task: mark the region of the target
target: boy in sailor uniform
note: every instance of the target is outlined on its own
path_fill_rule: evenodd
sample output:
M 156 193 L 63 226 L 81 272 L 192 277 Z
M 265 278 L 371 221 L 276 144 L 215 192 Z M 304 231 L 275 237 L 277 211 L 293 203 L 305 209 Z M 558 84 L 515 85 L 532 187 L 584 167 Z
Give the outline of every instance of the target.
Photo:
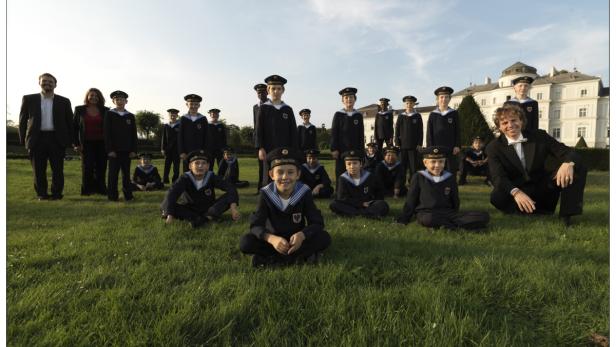
M 460 175 L 458 185 L 463 185 L 467 183 L 466 178 L 469 172 L 474 175 L 483 176 L 487 177 L 484 182 L 487 186 L 491 186 L 487 155 L 483 150 L 483 140 L 478 136 L 473 139 L 472 147 L 466 150 L 460 164 Z
M 383 183 L 385 196 L 392 196 L 395 198 L 406 195 L 407 190 L 405 184 L 404 169 L 397 157 L 397 148 L 393 147 L 386 147 L 384 151 L 385 153 L 384 160 L 377 164 L 375 172 L 376 177 Z
M 427 128 L 427 147 L 438 146 L 446 147 L 449 149 L 445 168 L 451 172 L 455 176 L 458 166 L 455 159 L 460 151 L 461 142 L 460 137 L 459 119 L 458 112 L 448 107 L 454 89 L 444 86 L 436 89 L 434 92 L 437 102 L 437 109 L 431 112 L 429 116 Z
M 124 108 L 127 102 L 128 94 L 119 90 L 111 93 L 111 98 L 116 107 L 107 111 L 104 120 L 103 128 L 105 142 L 105 146 L 109 159 L 108 184 L 107 196 L 110 201 L 118 201 L 118 181 L 119 171 L 122 171 L 122 190 L 124 195 L 125 201 L 129 201 L 133 199 L 130 171 L 131 158 L 136 155 L 137 135 L 135 116 Z
M 161 153 L 165 158 L 163 178 L 163 183 L 169 183 L 169 174 L 171 170 L 171 165 L 173 165 L 173 174 L 171 182 L 173 182 L 179 177 L 179 167 L 180 159 L 178 149 L 178 141 L 179 125 L 178 118 L 179 110 L 172 108 L 167 110 L 169 118 L 169 123 L 164 125 L 163 128 L 161 142 Z
M 256 145 L 256 139 L 257 119 L 259 107 L 264 103 L 268 101 L 267 85 L 261 83 L 255 85 L 254 88 L 255 91 L 259 100 L 257 104 L 253 105 L 253 141 Z M 257 149 L 258 171 L 259 175 L 257 183 L 257 190 L 256 195 L 260 194 L 260 188 L 262 187 L 263 177 L 263 160 L 260 159 L 258 155 L 258 147 Z
M 471 230 L 485 228 L 489 220 L 489 214 L 485 212 L 458 212 L 460 204 L 455 176 L 449 172 L 444 170 L 446 155 L 450 148 L 439 146 L 425 148 L 421 150 L 424 157 L 423 162 L 426 168 L 425 170 L 416 172 L 411 179 L 411 183 L 403 209 L 402 215 L 397 218 L 397 223 L 408 224 L 413 216 L 417 215 L 417 222 L 425 227 L 434 228 L 444 227 L 448 229 L 462 228 Z
M 380 153 L 383 147 L 383 142 L 387 146 L 392 146 L 393 144 L 394 131 L 393 126 L 393 120 L 394 116 L 393 111 L 389 109 L 389 101 L 388 97 L 379 99 L 379 104 L 378 111 L 375 117 L 374 136 L 377 145 L 377 149 Z
M 266 154 L 272 150 L 279 147 L 289 147 L 297 150 L 298 146 L 297 129 L 294 113 L 292 108 L 280 99 L 285 91 L 286 79 L 277 75 L 273 75 L 266 78 L 265 81 L 270 99 L 258 107 L 257 122 L 255 145 L 259 152 L 259 159 L 266 160 Z M 268 164 L 265 160 L 263 167 L 263 185 L 267 185 L 270 181 Z
M 141 153 L 139 156 L 140 160 L 140 164 L 135 167 L 132 178 L 132 182 L 134 186 L 135 190 L 148 191 L 162 189 L 164 186 L 158 171 L 156 167 L 151 163 L 152 156 L 148 153 Z
M 384 191 L 383 184 L 377 176 L 367 171 L 361 169 L 361 160 L 363 156 L 363 151 L 352 151 L 343 152 L 343 158 L 347 171 L 341 175 L 338 181 L 336 198 L 330 205 L 330 209 L 335 213 L 344 216 L 364 216 L 370 218 L 377 219 L 388 214 L 389 208 L 388 204 L 384 200 Z
M 363 169 L 368 171 L 374 174 L 377 164 L 383 160 L 383 156 L 376 148 L 376 143 L 372 142 L 366 144 L 366 152 L 364 158 L 363 165 Z
M 524 130 L 533 131 L 539 128 L 538 124 L 539 122 L 538 112 L 539 110 L 537 101 L 530 98 L 529 95 L 529 91 L 534 80 L 532 77 L 526 76 L 522 76 L 512 80 L 515 97 L 505 102 L 503 105 L 517 105 L 524 111 L 527 122 Z
M 190 171 L 183 174 L 173 184 L 167 193 L 161 205 L 162 217 L 167 224 L 171 224 L 175 219 L 188 220 L 194 228 L 198 228 L 208 222 L 219 219 L 225 211 L 230 209 L 232 218 L 235 222 L 241 217 L 237 208 L 238 204 L 238 195 L 235 187 L 209 170 L 209 156 L 202 150 L 190 152 L 186 158 L 189 163 Z M 215 188 L 226 192 L 216 200 Z
M 214 167 L 214 159 L 219 168 L 223 157 L 223 148 L 227 147 L 227 139 L 226 134 L 227 130 L 225 124 L 221 122 L 218 122 L 220 110 L 215 108 L 208 111 L 210 118 L 207 129 L 207 150 L 212 156 L 212 162 L 210 167 L 210 171 L 213 171 Z
M 223 159 L 219 166 L 218 175 L 229 182 L 235 185 L 236 188 L 243 188 L 249 186 L 249 181 L 239 181 L 239 163 L 237 158 L 232 148 L 228 147 L 223 150 Z
M 317 262 L 320 253 L 329 246 L 331 242 L 330 236 L 324 229 L 324 223 L 321 213 L 314 203 L 310 188 L 306 185 L 299 181 L 300 175 L 300 158 L 293 148 L 283 147 L 272 150 L 266 157 L 270 169 L 268 173 L 273 181 L 261 189 L 256 211 L 250 218 L 250 232 L 242 237 L 240 241 L 240 250 L 246 254 L 254 254 L 252 261 L 254 267 L 273 264 L 287 264 L 297 262 Z
M 178 136 L 178 151 L 183 162 L 183 172 L 188 171 L 188 163 L 187 159 L 188 153 L 198 150 L 207 150 L 207 133 L 208 123 L 207 118 L 198 112 L 202 98 L 201 96 L 194 94 L 189 94 L 184 97 L 184 99 L 188 108 L 188 113 L 183 115 L 180 119 L 180 122 Z
M 300 115 L 303 120 L 303 124 L 301 124 L 297 127 L 299 139 L 299 147 L 300 151 L 305 153 L 305 151 L 313 149 L 317 149 L 316 137 L 317 133 L 316 127 L 310 123 L 311 111 L 310 109 L 303 109 L 300 111 Z
M 400 149 L 400 159 L 404 174 L 404 180 L 406 183 L 406 174 L 407 168 L 410 172 L 409 177 L 409 182 L 411 176 L 420 169 L 420 160 L 417 150 L 421 148 L 423 144 L 423 123 L 421 115 L 415 111 L 415 107 L 418 103 L 414 96 L 409 95 L 402 98 L 405 105 L 405 111 L 399 114 L 395 126 L 395 143 Z
M 362 152 L 364 145 L 364 130 L 363 115 L 354 108 L 355 103 L 357 99 L 357 89 L 352 87 L 348 87 L 339 91 L 344 108 L 334 114 L 332 122 L 331 135 L 331 143 L 330 147 L 332 155 L 335 161 L 335 165 L 336 185 L 338 182 L 339 178 L 345 171 L 345 164 L 340 153 L 353 150 L 358 152 Z
M 314 198 L 330 198 L 333 193 L 333 188 L 331 185 L 331 181 L 324 167 L 319 162 L 317 156 L 321 152 L 315 149 L 310 149 L 305 151 L 305 162 L 301 168 L 301 181 L 308 186 L 311 190 Z

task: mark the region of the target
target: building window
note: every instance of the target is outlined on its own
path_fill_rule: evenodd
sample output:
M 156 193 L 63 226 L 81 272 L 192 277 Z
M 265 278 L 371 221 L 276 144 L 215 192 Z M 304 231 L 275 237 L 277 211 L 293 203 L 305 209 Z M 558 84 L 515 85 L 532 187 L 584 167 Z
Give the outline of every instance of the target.
M 541 120 L 542 116 L 542 111 L 540 108 L 538 111 L 538 116 Z
M 586 127 L 578 127 L 577 130 L 577 138 L 582 137 L 586 138 Z
M 538 100 L 542 100 L 542 93 L 537 93 L 536 98 Z
M 557 109 L 553 111 L 553 119 L 560 119 L 560 111 L 561 110 Z
M 555 100 L 560 100 L 561 98 L 561 92 L 562 91 L 558 90 L 557 91 L 556 90 L 554 94 L 555 96 Z
M 493 104 L 496 104 L 496 97 L 494 97 L 493 100 Z
M 552 131 L 552 137 L 557 138 L 555 139 L 560 139 L 560 128 L 553 128 Z
M 509 101 L 511 98 L 511 96 L 509 95 L 506 96 L 506 101 Z
M 587 89 L 582 89 L 580 92 L 580 97 L 584 97 L 587 96 L 588 92 L 587 93 Z
M 481 99 L 481 106 L 485 106 L 486 104 L 486 99 Z
M 579 111 L 579 117 L 586 117 L 587 113 L 587 109 L 585 108 L 580 108 Z
M 374 130 L 374 125 L 371 125 L 371 130 Z

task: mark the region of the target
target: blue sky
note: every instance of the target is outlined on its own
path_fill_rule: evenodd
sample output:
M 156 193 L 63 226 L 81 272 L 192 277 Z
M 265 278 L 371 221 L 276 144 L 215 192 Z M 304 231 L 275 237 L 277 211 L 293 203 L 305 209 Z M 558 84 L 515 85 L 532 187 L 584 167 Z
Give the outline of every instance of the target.
M 221 1 L 161 0 L 57 1 L 7 0 L 7 102 L 9 119 L 17 120 L 22 95 L 38 92 L 37 75 L 49 71 L 58 78 L 57 94 L 69 97 L 74 106 L 82 103 L 85 92 L 89 87 L 99 87 L 107 97 L 112 90 L 121 89 L 130 95 L 127 107 L 132 113 L 146 108 L 166 116 L 166 109 L 172 107 L 185 111 L 183 96 L 195 92 L 203 97 L 202 114 L 215 107 L 222 110 L 221 117 L 234 124 L 252 125 L 252 105 L 257 101 L 252 86 L 271 74 L 280 74 L 289 80 L 283 100 L 297 111 L 303 108 L 313 109 L 313 123 L 331 125 L 332 114 L 341 107 L 338 91 L 347 85 L 359 88 L 357 107 L 373 103 L 381 97 L 391 98 L 394 107 L 402 107 L 402 95 L 415 95 L 423 106 L 433 104 L 433 89 L 446 84 L 458 91 L 471 83 L 482 84 L 487 75 L 496 81 L 505 68 L 519 60 L 533 66 L 543 75 L 553 66 L 569 70 L 575 67 L 583 73 L 601 76 L 605 86 L 609 85 L 609 24 L 608 1 L 521 1 L 395 0 Z

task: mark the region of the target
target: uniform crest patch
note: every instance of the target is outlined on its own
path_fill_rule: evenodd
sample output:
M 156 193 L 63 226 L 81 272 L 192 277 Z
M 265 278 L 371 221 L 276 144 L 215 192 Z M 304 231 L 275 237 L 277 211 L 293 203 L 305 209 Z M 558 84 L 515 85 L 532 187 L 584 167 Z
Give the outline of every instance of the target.
M 221 130 L 222 132 L 222 128 L 218 128 L 219 133 Z
M 211 189 L 206 189 L 204 192 L 204 193 L 206 196 L 210 196 L 212 194 Z
M 126 122 L 128 125 L 131 125 L 131 120 L 129 119 L 127 119 Z
M 529 106 L 526 108 L 527 112 L 532 112 L 533 108 L 532 106 Z
M 288 119 L 288 114 L 284 113 L 283 112 L 282 116 L 284 119 Z
M 201 129 L 201 124 L 197 124 L 197 129 Z
M 302 213 L 300 212 L 298 213 L 293 213 L 292 218 L 293 218 L 293 222 L 297 224 L 301 222 L 302 218 Z
M 415 120 L 414 118 L 412 121 L 413 124 L 416 124 L 417 122 L 416 118 Z
M 315 179 L 318 179 L 316 180 L 320 179 L 320 175 L 315 175 Z
M 444 193 L 445 195 L 449 195 L 451 191 L 451 188 L 449 187 L 445 187 L 444 189 Z
M 448 118 L 448 123 L 451 124 L 453 123 L 453 118 Z
M 355 119 L 353 123 L 356 125 L 358 125 L 359 122 L 358 119 Z

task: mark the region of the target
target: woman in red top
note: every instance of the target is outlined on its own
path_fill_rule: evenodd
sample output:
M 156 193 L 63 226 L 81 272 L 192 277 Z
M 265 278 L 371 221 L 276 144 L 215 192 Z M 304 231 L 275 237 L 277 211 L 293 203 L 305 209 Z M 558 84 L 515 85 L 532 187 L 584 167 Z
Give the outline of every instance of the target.
M 100 90 L 96 88 L 90 88 L 87 92 L 84 101 L 84 105 L 75 107 L 74 117 L 75 151 L 79 152 L 81 156 L 82 166 L 82 178 L 81 195 L 99 194 L 106 195 L 106 186 L 105 182 L 107 162 L 107 154 L 105 150 L 103 132 L 103 118 L 105 113 L 109 108 L 104 106 L 105 100 Z

